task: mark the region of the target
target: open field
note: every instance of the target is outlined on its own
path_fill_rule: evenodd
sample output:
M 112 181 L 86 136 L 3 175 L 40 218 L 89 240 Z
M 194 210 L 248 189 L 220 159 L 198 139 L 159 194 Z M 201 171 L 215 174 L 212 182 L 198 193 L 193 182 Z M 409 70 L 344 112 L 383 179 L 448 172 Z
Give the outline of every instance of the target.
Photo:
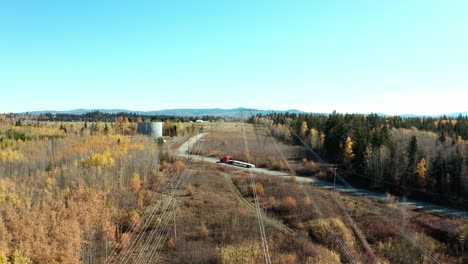
M 230 185 L 231 178 L 228 176 L 236 171 L 220 171 L 217 165 L 197 163 L 194 175 L 190 183 L 192 190 L 179 200 L 176 214 L 177 238 L 174 240 L 174 233 L 168 235 L 168 243 L 165 252 L 165 259 L 170 263 L 260 263 L 264 262 L 260 237 L 255 211 Z M 265 227 L 270 255 L 273 263 L 313 263 L 313 259 L 336 257 L 334 253 L 315 243 L 302 234 L 293 233 L 275 220 L 266 219 Z
M 191 153 L 212 157 L 219 158 L 226 155 L 230 155 L 234 159 L 247 162 L 249 153 L 250 162 L 261 168 L 265 168 L 282 171 L 288 171 L 287 164 L 278 153 L 272 138 L 264 126 L 247 124 L 245 126 L 241 123 L 215 123 L 206 129 L 211 132 L 205 138 L 203 143 L 199 142 L 201 149 L 197 148 L 197 152 L 192 151 Z M 326 172 L 327 168 L 310 161 L 310 154 L 305 147 L 282 144 L 278 144 L 278 147 L 292 168 L 299 173 L 309 175 L 313 175 Z M 245 146 L 242 129 L 245 129 L 248 148 Z M 198 147 L 195 144 L 194 148 Z

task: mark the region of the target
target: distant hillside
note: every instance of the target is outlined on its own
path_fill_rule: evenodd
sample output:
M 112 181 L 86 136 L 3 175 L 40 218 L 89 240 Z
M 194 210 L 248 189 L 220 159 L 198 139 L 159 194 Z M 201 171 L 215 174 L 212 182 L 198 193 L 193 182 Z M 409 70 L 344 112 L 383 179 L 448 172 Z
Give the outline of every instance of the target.
M 152 111 L 138 111 L 122 109 L 78 109 L 66 111 L 58 111 L 52 110 L 38 111 L 26 112 L 33 115 L 50 114 L 64 114 L 81 115 L 86 113 L 98 111 L 104 113 L 114 114 L 123 113 L 153 116 L 157 115 L 174 116 L 188 117 L 197 116 L 208 116 L 231 117 L 236 117 L 247 116 L 253 114 L 278 112 L 279 113 L 285 112 L 294 113 L 305 113 L 295 109 L 282 111 L 280 110 L 262 110 L 245 108 L 223 109 L 217 108 L 212 109 L 171 109 Z
M 283 110 L 264 110 L 245 108 L 239 107 L 241 108 L 225 109 L 217 108 L 195 109 L 170 109 L 150 111 L 141 111 L 122 109 L 78 109 L 66 111 L 47 110 L 27 112 L 27 113 L 32 115 L 51 114 L 63 114 L 80 115 L 97 111 L 103 113 L 114 114 L 118 114 L 122 113 L 131 114 L 151 116 L 156 116 L 160 115 L 169 116 L 192 117 L 210 116 L 223 117 L 233 117 L 237 118 L 243 116 L 247 116 L 253 114 L 283 113 L 287 112 L 292 113 L 308 113 L 297 109 Z M 461 114 L 463 116 L 468 116 L 468 112 L 456 112 L 454 113 L 436 115 L 425 115 L 407 114 L 397 115 L 403 118 L 432 117 L 437 117 L 444 116 L 455 118 Z M 377 113 L 378 116 L 390 116 L 384 113 Z M 25 112 L 20 114 L 26 114 Z M 318 114 L 324 114 L 323 112 Z
M 400 117 L 405 118 L 409 118 L 426 117 L 439 117 L 444 116 L 454 118 L 458 117 L 460 115 L 464 116 L 468 116 L 468 112 L 456 112 L 454 113 L 443 114 L 437 115 L 423 115 L 411 114 L 407 114 L 399 115 Z
M 459 112 L 455 113 L 448 114 L 445 116 L 452 117 L 458 117 L 459 115 L 466 116 L 464 117 L 468 116 L 468 112 Z

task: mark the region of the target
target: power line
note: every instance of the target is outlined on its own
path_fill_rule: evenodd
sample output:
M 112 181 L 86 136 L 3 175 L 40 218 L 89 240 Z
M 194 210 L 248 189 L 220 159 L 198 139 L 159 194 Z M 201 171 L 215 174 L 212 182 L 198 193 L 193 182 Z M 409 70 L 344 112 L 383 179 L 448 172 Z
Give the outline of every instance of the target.
M 311 195 L 303 188 L 303 183 L 301 182 L 299 186 L 300 186 L 301 191 L 308 197 L 312 204 L 320 219 L 322 219 L 327 229 L 331 234 L 335 241 L 342 250 L 347 258 L 351 263 L 356 263 L 353 256 L 352 256 L 343 240 L 338 236 L 329 223 L 326 219 L 322 211 L 318 205 L 315 201 L 315 199 L 311 199 Z M 291 175 L 295 175 L 295 174 L 284 154 L 279 147 L 276 141 L 272 135 L 273 142 L 275 147 L 277 151 L 285 162 Z
M 271 260 L 268 245 L 265 231 L 265 227 L 263 222 L 263 218 L 256 189 L 256 185 L 254 177 L 251 170 L 249 168 L 249 177 L 251 184 L 252 191 L 254 196 L 255 205 L 257 217 L 258 222 L 261 236 L 262 243 L 262 247 L 266 264 L 271 264 Z M 244 141 L 245 148 L 246 146 L 247 156 L 247 162 L 251 164 L 250 155 L 245 129 L 246 130 L 245 126 L 245 122 L 243 120 L 242 124 L 242 128 Z M 242 111 L 241 113 L 241 118 L 242 116 Z
M 414 246 L 419 250 L 427 257 L 432 261 L 435 263 L 439 263 L 439 261 L 426 249 L 421 245 L 415 241 L 406 234 L 402 232 L 402 236 L 406 239 Z M 302 140 L 293 129 L 292 131 L 293 133 L 300 142 L 315 156 L 317 157 L 320 162 L 325 163 L 325 161 Z M 348 187 L 352 188 L 352 186 L 342 177 L 338 174 L 336 174 L 337 178 L 341 181 Z M 283 117 L 284 122 L 290 126 L 284 118 Z

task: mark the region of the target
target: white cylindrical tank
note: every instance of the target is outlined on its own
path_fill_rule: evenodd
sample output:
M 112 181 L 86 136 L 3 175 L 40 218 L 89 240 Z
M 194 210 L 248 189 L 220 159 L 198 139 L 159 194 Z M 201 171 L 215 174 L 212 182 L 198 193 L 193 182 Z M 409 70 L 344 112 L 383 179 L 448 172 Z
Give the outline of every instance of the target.
M 156 138 L 162 137 L 163 135 L 163 122 L 139 122 L 137 126 L 137 130 L 138 134 L 141 134 L 150 136 Z
M 163 136 L 163 122 L 151 122 L 152 129 L 151 134 L 152 137 L 158 138 Z

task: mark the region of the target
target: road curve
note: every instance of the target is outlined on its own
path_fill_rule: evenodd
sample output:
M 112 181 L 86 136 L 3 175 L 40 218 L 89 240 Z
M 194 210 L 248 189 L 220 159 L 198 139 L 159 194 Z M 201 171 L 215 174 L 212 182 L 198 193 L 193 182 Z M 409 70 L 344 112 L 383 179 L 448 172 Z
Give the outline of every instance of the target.
M 457 217 L 468 219 L 468 212 L 466 211 L 450 208 L 442 206 L 419 201 L 411 199 L 403 199 L 399 198 L 394 202 L 400 205 L 409 207 L 415 209 L 429 212 L 448 216 Z M 177 149 L 174 151 L 177 156 L 190 158 L 201 161 L 212 163 L 217 163 L 220 159 L 215 158 L 189 154 L 189 150 L 196 142 L 205 137 L 206 133 L 201 133 L 190 138 Z M 341 184 L 337 184 L 336 189 L 341 192 L 359 196 L 363 196 L 380 200 L 386 200 L 386 194 L 346 186 Z M 241 170 L 250 170 L 256 173 L 281 177 L 288 177 L 292 176 L 291 174 L 262 168 L 251 168 L 235 167 Z M 296 176 L 297 181 L 308 183 L 311 183 L 319 187 L 329 189 L 333 188 L 333 183 L 316 179 Z M 220 165 L 234 167 L 231 165 L 220 163 Z

